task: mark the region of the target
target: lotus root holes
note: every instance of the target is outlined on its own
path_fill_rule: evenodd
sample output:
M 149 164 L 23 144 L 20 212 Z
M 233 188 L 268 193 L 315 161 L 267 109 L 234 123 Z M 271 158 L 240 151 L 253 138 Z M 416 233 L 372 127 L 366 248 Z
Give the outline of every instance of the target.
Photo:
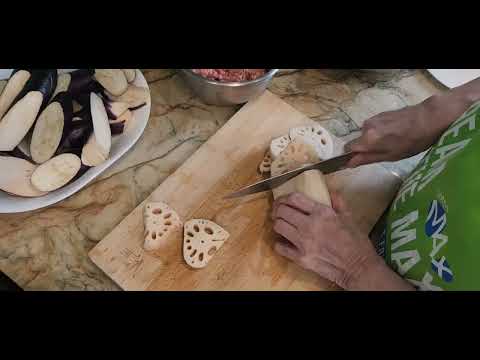
M 190 255 L 191 258 L 192 256 L 192 258 L 196 255 L 197 251 L 198 250 L 194 250 Z
M 200 230 L 198 226 L 198 225 L 195 224 L 193 227 L 195 232 L 199 232 Z
M 152 235 L 152 239 L 155 240 L 157 236 L 156 232 L 153 232 Z
M 210 235 L 212 235 L 213 234 L 213 230 L 211 228 L 207 227 L 206 226 L 205 231 L 206 233 Z
M 204 253 L 200 253 L 199 256 L 199 260 L 202 261 L 203 261 L 204 255 Z
M 322 130 L 318 130 L 317 133 L 318 135 L 322 135 L 323 131 L 322 133 Z
M 323 137 L 321 140 L 321 143 L 324 145 L 326 145 L 326 141 Z
M 192 248 L 193 247 L 189 246 L 188 245 L 187 250 L 191 250 Z
M 189 237 L 193 237 L 195 235 L 191 232 L 187 232 L 187 234 Z
M 173 214 L 169 213 L 165 215 L 164 218 L 165 219 L 169 219 L 172 215 Z
M 171 221 L 168 221 L 164 223 L 166 224 L 164 225 L 168 226 L 172 225 Z
M 153 210 L 153 214 L 158 215 L 162 214 L 162 210 L 158 208 Z

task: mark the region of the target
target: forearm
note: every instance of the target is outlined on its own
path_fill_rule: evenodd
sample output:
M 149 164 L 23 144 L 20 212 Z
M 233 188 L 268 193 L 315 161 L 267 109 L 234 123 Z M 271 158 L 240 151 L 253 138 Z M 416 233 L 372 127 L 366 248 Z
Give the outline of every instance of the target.
M 350 276 L 348 281 L 345 286 L 345 290 L 358 291 L 415 291 L 415 288 L 408 282 L 400 277 L 400 276 L 387 266 L 383 259 L 379 255 L 377 257 L 362 265 L 355 273 Z
M 470 82 L 461 86 L 433 96 L 428 99 L 422 104 L 425 112 L 424 121 L 424 130 L 427 135 L 433 139 L 440 137 L 446 129 L 476 102 L 480 100 L 480 77 Z

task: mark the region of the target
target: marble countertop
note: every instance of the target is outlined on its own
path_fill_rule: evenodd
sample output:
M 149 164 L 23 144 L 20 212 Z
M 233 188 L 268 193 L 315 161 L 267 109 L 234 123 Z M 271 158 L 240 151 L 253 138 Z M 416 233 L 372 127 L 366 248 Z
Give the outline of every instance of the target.
M 152 93 L 152 112 L 147 129 L 135 148 L 87 188 L 68 199 L 49 208 L 23 214 L 0 215 L 0 269 L 25 290 L 120 290 L 117 286 L 86 257 L 90 249 L 107 234 L 190 156 L 240 108 L 208 106 L 199 101 L 185 85 L 174 70 L 156 69 L 143 69 Z M 442 86 L 424 70 L 397 70 L 386 73 L 372 73 L 360 71 L 334 70 L 292 70 L 282 70 L 274 80 L 269 89 L 297 109 L 326 127 L 337 136 L 348 138 L 360 130 L 364 121 L 375 114 L 419 103 L 433 94 L 443 90 Z M 418 158 L 413 158 L 396 163 L 382 164 L 402 177 L 414 167 Z

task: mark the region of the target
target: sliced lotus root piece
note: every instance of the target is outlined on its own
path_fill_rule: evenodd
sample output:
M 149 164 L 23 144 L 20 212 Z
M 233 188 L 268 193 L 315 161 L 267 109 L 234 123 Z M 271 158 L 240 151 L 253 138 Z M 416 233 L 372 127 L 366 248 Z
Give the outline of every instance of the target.
M 160 249 L 164 245 L 166 240 L 173 232 L 182 227 L 182 223 L 177 213 L 166 204 L 162 202 L 150 202 L 145 205 L 144 216 L 145 234 L 144 249 L 148 251 L 154 251 Z
M 305 126 L 300 127 L 292 128 L 289 133 L 291 141 L 301 138 L 305 141 L 312 142 L 320 158 L 325 160 L 332 157 L 334 148 L 333 145 L 333 140 L 330 133 L 323 127 L 318 124 L 313 125 Z
M 271 143 L 270 148 L 270 153 L 273 160 L 275 160 L 281 153 L 281 152 L 285 150 L 287 146 L 291 143 L 290 137 L 287 135 L 274 139 Z
M 290 143 L 284 151 L 272 162 L 271 169 L 271 176 L 277 176 L 304 166 L 318 162 L 320 159 L 315 149 L 312 145 L 302 141 L 301 139 L 296 139 Z
M 186 262 L 190 267 L 197 269 L 206 267 L 209 262 L 217 251 L 222 247 L 224 243 L 229 237 L 229 233 L 217 224 L 209 220 L 197 219 L 192 219 L 185 223 L 184 228 L 184 234 L 183 255 Z
M 270 151 L 267 151 L 264 158 L 259 166 L 259 172 L 262 174 L 266 174 L 270 173 L 272 161 L 272 157 L 271 156 Z

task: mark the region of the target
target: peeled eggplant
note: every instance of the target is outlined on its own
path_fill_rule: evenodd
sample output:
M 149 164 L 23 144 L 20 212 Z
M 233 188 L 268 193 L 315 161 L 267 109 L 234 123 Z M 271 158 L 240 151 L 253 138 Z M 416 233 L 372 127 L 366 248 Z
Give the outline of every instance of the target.
M 130 85 L 125 93 L 120 96 L 116 96 L 112 93 L 108 91 L 104 92 L 106 96 L 109 100 L 117 102 L 123 102 L 129 104 L 129 109 L 132 110 L 137 109 L 145 105 L 149 98 L 149 91 L 147 88 L 135 86 L 136 85 Z
M 35 188 L 31 182 L 31 176 L 37 168 L 37 166 L 26 160 L 9 156 L 0 156 L 0 189 L 11 194 L 24 197 L 39 197 L 45 195 L 46 193 Z
M 11 151 L 17 146 L 28 133 L 35 121 L 38 115 L 44 108 L 47 104 L 56 86 L 57 76 L 57 69 L 52 70 L 36 70 L 31 72 L 31 76 L 23 88 L 13 101 L 9 109 L 0 121 L 0 151 Z
M 36 122 L 32 135 L 30 146 L 30 151 L 32 158 L 36 163 L 41 164 L 47 161 L 53 157 L 62 141 L 69 133 L 72 126 L 73 110 L 73 105 L 71 96 L 66 92 L 60 92 L 42 112 Z
M 128 83 L 133 83 L 135 81 L 136 77 L 136 70 L 134 69 L 122 69 L 122 70 L 124 73 Z
M 93 124 L 94 134 L 96 142 L 101 149 L 104 154 L 108 157 L 110 152 L 111 144 L 111 131 L 108 116 L 104 104 L 102 100 L 99 96 L 94 93 L 90 93 L 90 107 L 92 120 Z
M 122 122 L 126 124 L 126 123 L 130 122 L 133 117 L 133 115 L 131 111 L 130 110 L 126 110 L 121 116 L 117 117 L 117 119 L 113 120 L 109 120 L 110 124 L 120 123 Z
M 100 165 L 105 162 L 108 158 L 108 154 L 104 152 L 97 142 L 94 134 L 92 134 L 84 146 L 82 150 L 81 158 L 82 164 L 87 166 L 92 167 Z
M 103 87 L 106 90 L 110 93 L 115 96 L 119 96 L 126 92 L 128 87 L 128 83 L 126 77 L 124 73 L 121 69 L 95 69 L 95 78 Z
M 33 186 L 40 191 L 45 191 L 45 192 L 57 190 L 71 181 L 78 173 L 81 167 L 81 160 L 77 155 L 71 154 L 61 154 L 49 160 L 36 168 L 32 175 L 31 180 Z
M 108 100 L 103 99 L 104 104 L 109 120 L 115 120 L 127 111 L 129 110 L 129 104 L 121 102 L 116 102 Z
M 14 70 L 0 96 L 0 119 L 2 118 L 12 105 L 14 101 L 23 89 L 28 81 L 32 75 L 31 71 L 26 69 L 17 69 Z
M 1 80 L 0 83 L 0 94 L 2 93 L 8 82 L 7 80 Z

